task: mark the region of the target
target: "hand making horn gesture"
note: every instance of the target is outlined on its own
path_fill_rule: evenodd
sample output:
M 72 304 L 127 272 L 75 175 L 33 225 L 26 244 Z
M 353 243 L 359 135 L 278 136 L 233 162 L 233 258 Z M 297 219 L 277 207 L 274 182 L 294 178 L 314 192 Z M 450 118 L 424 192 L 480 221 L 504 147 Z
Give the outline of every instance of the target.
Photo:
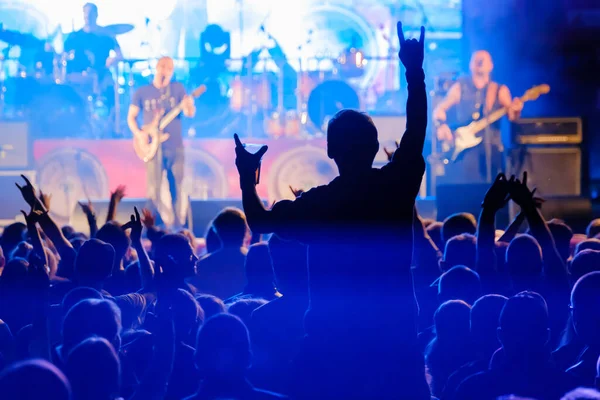
M 424 55 L 425 29 L 422 25 L 419 40 L 415 39 L 405 39 L 402 23 L 400 20 L 397 24 L 397 32 L 400 44 L 399 58 L 408 71 L 421 69 L 423 65 Z
M 267 145 L 262 146 L 256 153 L 252 153 L 247 150 L 245 145 L 240 141 L 239 137 L 236 133 L 234 136 L 235 143 L 236 161 L 235 161 L 240 177 L 242 185 L 251 183 L 252 181 L 255 185 L 257 178 L 257 173 L 259 169 L 262 157 L 268 149 Z

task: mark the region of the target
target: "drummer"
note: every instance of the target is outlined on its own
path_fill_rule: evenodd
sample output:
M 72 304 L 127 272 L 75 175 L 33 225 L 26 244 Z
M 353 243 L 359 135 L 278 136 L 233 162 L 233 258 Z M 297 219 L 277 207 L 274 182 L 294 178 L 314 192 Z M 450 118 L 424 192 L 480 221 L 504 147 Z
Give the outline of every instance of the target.
M 75 31 L 68 36 L 64 46 L 66 52 L 74 51 L 74 57 L 68 68 L 68 73 L 77 73 L 92 69 L 97 73 L 101 81 L 108 72 L 108 68 L 115 64 L 123 58 L 121 50 L 116 38 L 97 24 L 98 13 L 98 9 L 96 5 L 92 3 L 86 3 L 83 8 L 85 25 L 81 30 Z M 115 54 L 111 57 L 111 51 Z

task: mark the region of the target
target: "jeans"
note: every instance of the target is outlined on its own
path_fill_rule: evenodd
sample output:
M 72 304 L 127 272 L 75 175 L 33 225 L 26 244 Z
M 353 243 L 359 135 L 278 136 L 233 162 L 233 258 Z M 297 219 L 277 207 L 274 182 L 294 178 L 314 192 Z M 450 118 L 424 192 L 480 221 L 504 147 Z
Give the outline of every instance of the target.
M 185 219 L 182 214 L 183 204 L 182 186 L 183 184 L 185 164 L 184 147 L 170 148 L 163 148 L 161 145 L 156 155 L 151 161 L 147 163 L 147 195 L 149 202 L 149 207 L 163 222 L 172 221 L 172 223 L 168 223 L 172 228 L 177 229 L 181 228 L 184 224 Z M 161 206 L 161 189 L 164 171 L 166 171 L 170 195 L 171 195 L 171 203 L 168 207 L 169 215 L 160 214 Z

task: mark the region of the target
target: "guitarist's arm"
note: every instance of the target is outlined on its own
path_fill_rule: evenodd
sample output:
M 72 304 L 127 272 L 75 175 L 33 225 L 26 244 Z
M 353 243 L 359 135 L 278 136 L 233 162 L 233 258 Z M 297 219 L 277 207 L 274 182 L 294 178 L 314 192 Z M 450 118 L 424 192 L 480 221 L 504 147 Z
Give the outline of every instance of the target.
M 433 112 L 434 123 L 437 131 L 437 136 L 439 140 L 444 140 L 451 141 L 453 138 L 452 133 L 446 122 L 447 122 L 447 111 L 451 108 L 459 103 L 461 99 L 461 90 L 460 83 L 454 83 L 451 87 L 443 100 L 436 107 Z
M 508 109 L 508 116 L 510 121 L 514 121 L 520 117 L 523 106 L 523 102 L 518 98 L 513 99 L 510 91 L 507 86 L 503 85 L 499 88 L 498 97 L 498 101 L 503 107 Z
M 195 116 L 196 110 L 193 97 L 188 95 L 186 95 L 183 99 L 182 104 L 182 108 L 183 114 L 187 117 L 192 118 Z
M 141 109 L 137 106 L 133 104 L 131 104 L 128 111 L 127 122 L 129 128 L 133 134 L 133 135 L 137 137 L 143 134 L 143 132 L 140 128 L 137 122 L 137 118 L 139 114 Z

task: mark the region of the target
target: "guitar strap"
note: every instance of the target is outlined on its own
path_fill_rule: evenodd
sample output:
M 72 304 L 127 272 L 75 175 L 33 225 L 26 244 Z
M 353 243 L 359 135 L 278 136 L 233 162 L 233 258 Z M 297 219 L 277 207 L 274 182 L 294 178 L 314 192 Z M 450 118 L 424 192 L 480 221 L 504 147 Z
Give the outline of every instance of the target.
M 488 86 L 486 93 L 485 105 L 484 114 L 486 116 L 492 111 L 497 99 L 499 89 L 499 85 L 495 82 L 491 82 Z

